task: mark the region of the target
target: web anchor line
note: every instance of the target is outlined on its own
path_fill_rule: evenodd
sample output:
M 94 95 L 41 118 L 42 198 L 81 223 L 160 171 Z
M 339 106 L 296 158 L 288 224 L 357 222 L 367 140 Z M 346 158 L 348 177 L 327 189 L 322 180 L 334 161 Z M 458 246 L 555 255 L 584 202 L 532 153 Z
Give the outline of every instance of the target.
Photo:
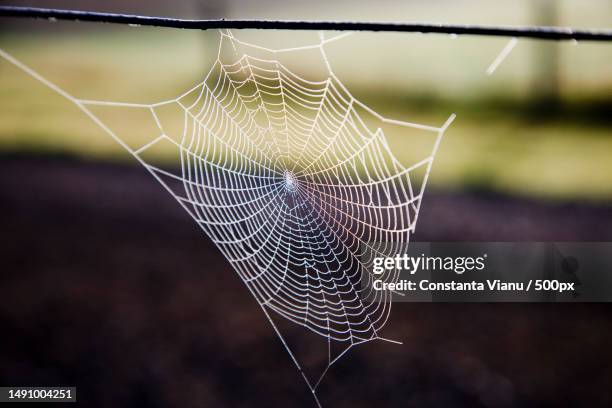
M 490 76 L 494 73 L 501 64 L 509 55 L 518 43 L 518 39 L 515 37 L 511 38 L 504 48 L 500 52 L 494 60 L 487 69 L 486 72 L 487 75 Z
M 85 11 L 13 6 L 0 6 L 0 16 L 9 17 L 50 19 L 59 20 L 122 24 L 134 26 L 148 26 L 172 28 L 205 30 L 218 29 L 260 29 L 357 31 L 409 32 L 416 33 L 427 33 L 527 38 L 558 41 L 568 40 L 585 41 L 612 41 L 612 30 L 591 30 L 566 27 L 498 27 L 490 26 L 412 23 L 361 22 L 355 21 L 308 21 L 286 20 L 236 20 L 228 19 L 206 20 L 196 20 Z
M 241 41 L 230 32 L 221 31 L 218 56 L 203 81 L 176 98 L 149 104 L 80 99 L 70 94 L 0 48 L 0 57 L 73 103 L 98 126 L 128 152 L 169 192 L 225 257 L 262 310 L 320 407 L 317 391 L 330 368 L 356 346 L 375 340 L 401 344 L 380 334 L 390 317 L 393 291 L 372 291 L 372 257 L 405 250 L 415 229 L 430 171 L 442 137 L 454 119 L 453 113 L 441 127 L 386 118 L 356 99 L 333 72 L 322 47 L 347 35 L 324 38 L 317 44 L 287 49 L 271 49 Z M 327 343 L 326 368 L 318 375 L 309 379 L 299 358 L 285 339 L 273 317 L 282 319 L 311 332 Z M 101 108 L 116 108 L 124 116 L 136 111 L 147 114 L 155 130 L 147 141 L 132 147 L 122 133 L 96 112 Z M 431 150 L 413 163 L 404 164 L 396 157 L 387 140 L 389 131 L 403 137 L 421 138 L 431 144 Z M 284 54 L 319 48 L 324 67 L 320 77 L 299 75 L 282 63 Z M 147 154 L 158 146 L 177 153 L 175 170 L 161 169 L 147 159 Z M 169 122 L 162 110 L 174 108 L 179 120 Z M 395 271 L 378 277 L 386 282 L 395 282 L 400 278 Z M 176 129 L 169 123 L 183 123 Z

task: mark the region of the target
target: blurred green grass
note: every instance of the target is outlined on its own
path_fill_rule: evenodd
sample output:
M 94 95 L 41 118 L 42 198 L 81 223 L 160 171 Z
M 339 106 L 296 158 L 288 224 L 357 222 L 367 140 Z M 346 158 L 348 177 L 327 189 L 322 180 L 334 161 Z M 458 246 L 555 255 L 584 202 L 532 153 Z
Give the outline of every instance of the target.
M 394 78 L 381 87 L 381 75 L 369 82 L 363 72 L 353 76 L 347 74 L 346 83 L 355 96 L 387 117 L 440 126 L 452 111 L 457 113 L 457 119 L 445 135 L 429 181 L 438 188 L 492 191 L 556 200 L 608 201 L 612 199 L 611 74 L 604 68 L 598 67 L 584 77 L 586 88 L 571 74 L 571 86 L 563 92 L 562 101 L 552 109 L 546 104 L 540 104 L 527 92 L 516 92 L 516 77 L 522 78 L 525 62 L 518 58 L 509 64 L 519 67 L 519 72 L 502 73 L 484 88 L 474 85 L 488 80 L 482 73 L 487 66 L 480 66 L 474 75 L 474 58 L 454 59 L 452 72 L 471 71 L 468 81 L 460 75 L 447 77 L 444 70 L 430 70 L 426 63 L 421 68 L 410 62 L 411 73 L 403 84 Z M 205 34 L 185 31 L 142 29 L 115 30 L 86 32 L 76 37 L 74 33 L 2 34 L 0 46 L 72 94 L 81 98 L 148 103 L 175 97 L 202 79 L 216 54 L 217 33 Z M 0 64 L 0 150 L 6 153 L 66 154 L 106 160 L 130 160 L 129 156 L 74 106 L 3 60 Z M 411 163 L 421 159 L 429 140 L 389 134 L 396 155 L 403 163 Z M 435 60 L 438 50 L 423 47 L 417 61 Z M 171 164 L 171 152 L 156 150 L 154 160 L 162 164 Z M 144 125 L 134 119 L 131 134 L 123 137 L 137 137 Z M 345 65 L 360 56 L 349 57 L 345 48 L 342 53 Z M 601 61 L 601 48 L 594 48 L 594 60 Z M 484 65 L 490 56 L 490 46 L 481 58 Z M 473 49 L 473 38 L 462 46 Z M 402 61 L 395 61 L 393 65 L 402 66 Z M 341 68 L 337 76 L 344 79 Z

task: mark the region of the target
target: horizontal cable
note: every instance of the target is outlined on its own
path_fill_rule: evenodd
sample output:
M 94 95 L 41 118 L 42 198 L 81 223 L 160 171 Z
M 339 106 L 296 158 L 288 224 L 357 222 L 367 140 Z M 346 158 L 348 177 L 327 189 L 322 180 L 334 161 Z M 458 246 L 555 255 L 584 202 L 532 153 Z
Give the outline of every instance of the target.
M 24 7 L 0 6 L 0 16 L 9 17 L 41 18 L 48 19 L 124 24 L 132 25 L 204 30 L 213 29 L 268 29 L 301 30 L 368 31 L 430 33 L 528 38 L 547 40 L 608 41 L 612 41 L 612 30 L 586 30 L 563 27 L 498 27 L 490 26 L 379 22 L 335 21 L 254 20 L 232 20 L 228 19 L 206 20 L 195 20 L 120 14 L 82 11 Z

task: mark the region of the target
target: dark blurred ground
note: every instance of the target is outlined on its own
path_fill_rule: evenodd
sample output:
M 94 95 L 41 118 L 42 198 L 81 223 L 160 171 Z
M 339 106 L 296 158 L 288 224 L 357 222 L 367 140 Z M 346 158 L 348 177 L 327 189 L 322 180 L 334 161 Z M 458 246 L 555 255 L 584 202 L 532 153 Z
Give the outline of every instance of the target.
M 311 396 L 261 311 L 227 263 L 182 209 L 142 168 L 81 162 L 75 160 L 6 156 L 0 159 L 0 223 L 2 230 L 0 252 L 0 385 L 77 385 L 79 406 L 90 407 L 276 407 L 314 406 Z M 611 406 L 612 306 L 603 304 L 415 304 L 398 303 L 385 336 L 405 341 L 403 346 L 374 342 L 354 350 L 331 371 L 318 392 L 327 407 L 489 406 Z M 612 209 L 579 204 L 554 206 L 483 194 L 428 192 L 419 221 L 417 240 L 556 240 L 612 240 Z

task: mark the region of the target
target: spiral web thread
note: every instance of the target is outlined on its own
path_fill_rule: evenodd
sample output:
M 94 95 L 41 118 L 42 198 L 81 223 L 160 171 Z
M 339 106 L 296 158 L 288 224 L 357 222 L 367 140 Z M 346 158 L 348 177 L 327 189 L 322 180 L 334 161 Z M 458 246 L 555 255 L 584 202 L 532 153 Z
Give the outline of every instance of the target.
M 390 316 L 392 292 L 372 290 L 371 261 L 375 254 L 394 254 L 406 249 L 416 223 L 426 182 L 441 138 L 455 116 L 450 116 L 443 126 L 435 127 L 384 118 L 353 97 L 332 71 L 325 52 L 326 45 L 349 34 L 326 38 L 321 32 L 319 44 L 275 50 L 241 42 L 229 30 L 220 32 L 220 44 L 217 59 L 203 81 L 177 98 L 154 104 L 138 104 L 77 99 L 1 49 L 1 56 L 71 101 L 130 153 L 164 186 L 219 248 L 255 298 L 306 382 L 318 404 L 316 390 L 328 369 L 353 346 L 373 340 L 387 340 L 379 334 Z M 271 316 L 284 318 L 323 337 L 329 346 L 327 366 L 318 378 L 309 379 Z M 119 108 L 127 115 L 136 110 L 146 112 L 159 132 L 145 145 L 132 146 L 95 112 L 97 108 Z M 417 131 L 431 136 L 432 144 L 430 154 L 408 167 L 401 164 L 392 153 L 383 130 L 385 126 Z M 325 76 L 316 80 L 301 77 L 279 62 L 284 53 L 317 51 L 323 63 Z M 147 152 L 163 145 L 176 150 L 177 170 L 162 169 L 147 161 Z M 166 127 L 162 112 L 172 109 L 183 117 L 182 130 Z M 399 279 L 394 271 L 376 278 L 390 283 Z M 341 353 L 332 354 L 332 343 L 341 345 Z M 263 53 L 267 58 L 252 56 Z

